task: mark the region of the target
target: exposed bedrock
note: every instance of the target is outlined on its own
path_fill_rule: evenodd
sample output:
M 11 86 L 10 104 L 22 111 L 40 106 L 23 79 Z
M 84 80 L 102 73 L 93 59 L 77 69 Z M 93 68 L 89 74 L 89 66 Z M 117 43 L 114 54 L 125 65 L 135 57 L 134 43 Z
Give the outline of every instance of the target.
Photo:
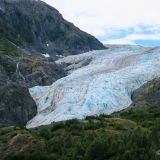
M 134 91 L 132 95 L 132 99 L 133 103 L 132 103 L 131 107 L 143 109 L 145 107 L 151 107 L 149 106 L 156 107 L 160 107 L 160 78 L 156 78 L 148 82 L 141 87 L 135 91 Z
M 28 89 L 25 87 L 15 83 L 11 82 L 8 82 L 2 86 L 0 86 L 0 125 L 5 125 L 11 126 L 9 125 L 20 126 L 24 126 L 32 117 L 36 115 L 37 111 L 37 107 L 35 103 L 29 93 Z

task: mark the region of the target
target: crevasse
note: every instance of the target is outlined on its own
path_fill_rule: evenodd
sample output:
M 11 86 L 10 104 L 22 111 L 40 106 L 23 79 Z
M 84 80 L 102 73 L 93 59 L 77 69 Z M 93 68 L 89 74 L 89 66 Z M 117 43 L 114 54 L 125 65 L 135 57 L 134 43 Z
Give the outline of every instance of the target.
M 36 102 L 38 108 L 38 112 L 36 116 L 31 120 L 27 124 L 27 128 L 33 128 L 41 125 L 45 125 L 49 124 L 54 121 L 58 121 L 71 119 L 75 118 L 82 119 L 89 115 L 110 114 L 121 110 L 128 107 L 132 103 L 131 98 L 132 92 L 141 86 L 148 81 L 160 76 L 160 48 L 157 47 L 155 48 L 136 46 L 111 46 L 110 49 L 98 51 L 94 51 L 74 56 L 69 56 L 61 59 L 56 62 L 69 64 L 66 68 L 68 71 L 69 75 L 65 77 L 58 80 L 50 86 L 43 87 L 37 86 L 30 89 L 30 93 Z M 86 63 L 82 63 L 87 60 L 89 61 Z

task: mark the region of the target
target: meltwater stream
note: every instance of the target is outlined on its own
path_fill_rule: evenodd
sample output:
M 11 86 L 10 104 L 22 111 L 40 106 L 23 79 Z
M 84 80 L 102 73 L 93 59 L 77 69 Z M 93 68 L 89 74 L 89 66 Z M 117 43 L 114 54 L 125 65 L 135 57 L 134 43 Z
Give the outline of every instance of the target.
M 148 81 L 160 76 L 160 48 L 156 47 L 156 48 L 136 46 L 111 46 L 108 50 L 94 51 L 74 56 L 69 56 L 64 58 L 57 61 L 57 63 L 66 64 L 69 75 L 56 81 L 50 86 L 43 87 L 37 86 L 30 89 L 30 93 L 36 102 L 38 108 L 38 112 L 36 116 L 31 120 L 27 124 L 27 128 L 32 128 L 37 126 L 50 124 L 51 122 L 56 121 L 66 120 L 75 118 L 82 119 L 89 115 L 110 114 L 121 110 L 128 107 L 132 103 L 131 98 L 132 92 L 141 86 Z

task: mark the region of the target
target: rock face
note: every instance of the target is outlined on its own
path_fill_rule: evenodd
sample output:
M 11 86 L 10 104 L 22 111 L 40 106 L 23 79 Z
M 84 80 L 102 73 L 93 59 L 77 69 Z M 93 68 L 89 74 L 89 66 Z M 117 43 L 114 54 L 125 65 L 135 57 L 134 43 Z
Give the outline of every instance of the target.
M 37 112 L 37 107 L 33 99 L 29 94 L 28 87 L 32 87 L 36 85 L 50 85 L 54 81 L 66 75 L 65 73 L 60 65 L 55 64 L 55 62 L 42 57 L 41 56 L 24 54 L 20 49 L 6 39 L 0 39 L 0 125 L 15 125 L 22 126 L 26 124 L 26 122 L 35 116 Z
M 14 44 L 8 40 L 4 38 L 1 38 L 0 41 L 0 81 L 5 81 L 8 79 L 18 83 L 20 83 L 30 87 L 37 85 L 48 85 L 52 83 L 56 80 L 60 78 L 65 76 L 65 73 L 62 65 L 58 65 L 51 59 L 53 58 L 46 58 L 40 55 L 33 55 L 29 53 L 24 53 L 24 50 L 22 50 Z
M 46 85 L 50 85 L 59 78 L 66 76 L 66 74 L 61 64 L 56 64 L 54 60 L 67 55 L 76 54 L 92 50 L 105 49 L 105 47 L 94 37 L 82 31 L 70 23 L 63 19 L 62 15 L 54 8 L 39 0 L 0 0 L 0 125 L 25 125 L 27 121 L 31 119 L 37 113 L 36 106 L 31 96 L 30 96 L 27 88 L 39 85 L 45 86 Z
M 28 128 L 49 124 L 54 121 L 58 121 L 75 118 L 82 119 L 89 115 L 110 114 L 124 109 L 130 106 L 132 102 L 131 97 L 132 93 L 141 86 L 148 81 L 160 76 L 160 48 L 157 47 L 155 48 L 136 46 L 119 46 L 115 47 L 110 46 L 110 49 L 106 50 L 96 51 L 86 53 L 74 56 L 69 56 L 64 58 L 57 61 L 58 64 L 66 65 L 66 69 L 69 75 L 55 82 L 50 86 L 43 87 L 37 86 L 30 89 L 30 92 L 36 103 L 38 107 L 38 113 L 32 120 L 27 123 Z M 83 63 L 85 59 L 85 63 Z
M 6 38 L 15 44 L 19 46 L 35 53 L 39 53 L 48 54 L 53 57 L 56 57 L 56 55 L 67 55 L 76 54 L 93 50 L 97 50 L 105 48 L 97 39 L 90 35 L 82 31 L 76 27 L 72 24 L 63 19 L 62 15 L 54 8 L 41 1 L 31 0 L 0 0 L 0 36 Z
M 11 82 L 8 82 L 6 85 L 0 86 L 0 125 L 13 125 L 24 126 L 27 122 L 29 120 L 34 116 L 36 115 L 37 111 L 37 107 L 35 103 L 31 97 L 27 88 Z
M 5 81 L 8 79 L 18 83 L 20 83 L 28 87 L 30 87 L 38 85 L 42 85 L 42 86 L 51 84 L 56 80 L 66 75 L 64 70 L 63 69 L 62 65 L 58 65 L 53 61 L 49 61 L 44 58 L 42 58 L 38 56 L 30 56 L 24 55 L 22 59 L 22 57 L 11 57 L 7 55 L 0 54 L 0 74 L 1 76 L 0 80 Z
M 160 78 L 157 78 L 153 80 L 148 82 L 141 87 L 135 91 L 134 91 L 132 95 L 132 99 L 133 103 L 132 103 L 131 107 L 138 108 L 142 108 L 151 106 L 156 107 L 160 107 Z

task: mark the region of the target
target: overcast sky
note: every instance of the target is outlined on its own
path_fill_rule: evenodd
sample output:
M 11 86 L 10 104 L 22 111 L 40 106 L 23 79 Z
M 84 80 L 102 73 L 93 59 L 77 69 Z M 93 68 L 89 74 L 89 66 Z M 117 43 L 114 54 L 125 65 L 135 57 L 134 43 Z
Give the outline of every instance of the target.
M 160 0 L 42 0 L 58 9 L 65 19 L 73 23 L 81 29 L 95 36 L 104 43 L 119 44 L 130 44 L 153 45 L 160 45 Z

